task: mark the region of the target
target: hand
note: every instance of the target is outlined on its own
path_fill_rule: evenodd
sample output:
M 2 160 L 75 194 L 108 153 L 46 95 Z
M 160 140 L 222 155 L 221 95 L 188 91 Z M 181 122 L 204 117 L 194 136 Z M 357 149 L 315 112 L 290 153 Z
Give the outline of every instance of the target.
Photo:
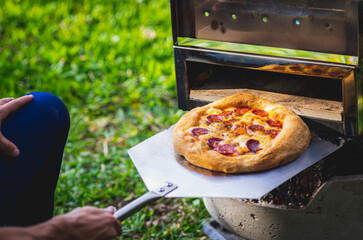
M 122 233 L 122 230 L 120 222 L 113 215 L 115 208 L 111 206 L 105 209 L 100 209 L 93 207 L 86 206 L 88 207 L 78 208 L 66 214 L 59 216 L 65 223 L 66 228 L 64 230 L 68 232 L 69 236 L 69 239 L 75 239 L 79 240 L 83 239 L 92 240 L 104 240 L 114 238 L 118 236 Z
M 0 228 L 0 239 L 18 239 L 41 240 L 108 240 L 117 237 L 122 233 L 121 224 L 113 215 L 115 208 L 111 206 L 105 209 L 101 209 L 93 207 L 85 207 L 76 209 L 66 214 L 57 216 L 50 220 L 40 224 L 28 227 L 8 227 Z
M 27 95 L 16 99 L 12 98 L 6 98 L 0 99 L 0 130 L 1 128 L 1 123 L 7 118 L 10 113 L 14 112 L 31 101 L 32 101 L 33 97 L 32 95 Z M 11 142 L 2 135 L 1 130 L 0 132 L 0 151 L 1 151 L 11 156 L 15 157 L 19 155 L 19 149 Z

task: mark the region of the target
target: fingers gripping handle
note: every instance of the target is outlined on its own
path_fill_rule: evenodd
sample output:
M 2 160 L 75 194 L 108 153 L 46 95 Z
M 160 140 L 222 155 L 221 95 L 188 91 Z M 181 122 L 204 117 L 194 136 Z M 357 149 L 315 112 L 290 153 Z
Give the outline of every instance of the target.
M 114 213 L 113 216 L 121 221 L 125 219 L 133 214 L 148 204 L 166 195 L 177 188 L 177 186 L 171 183 L 166 183 L 166 184 L 162 186 L 155 190 L 147 192 L 138 198 L 134 200 Z

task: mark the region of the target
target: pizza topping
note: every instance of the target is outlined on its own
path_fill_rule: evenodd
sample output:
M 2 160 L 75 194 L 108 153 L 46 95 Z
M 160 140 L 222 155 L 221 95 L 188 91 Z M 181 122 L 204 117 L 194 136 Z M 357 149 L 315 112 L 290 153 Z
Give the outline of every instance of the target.
M 223 117 L 219 115 L 209 115 L 207 118 L 208 121 L 211 122 L 221 122 L 223 121 Z
M 205 128 L 196 128 L 192 129 L 191 133 L 193 137 L 197 138 L 201 135 L 204 135 L 209 133 L 209 130 Z
M 250 108 L 236 108 L 235 111 L 236 114 L 240 116 L 244 115 L 245 114 L 251 110 Z
M 217 115 L 222 113 L 222 110 L 215 108 L 211 108 L 206 111 L 207 115 Z
M 270 120 L 270 119 L 265 122 L 272 127 L 282 128 L 283 124 L 279 121 Z
M 255 132 L 258 131 L 264 131 L 264 127 L 260 125 L 252 125 L 248 127 L 249 129 Z
M 224 155 L 233 156 L 244 154 L 248 152 L 255 153 L 264 148 L 268 142 L 274 139 L 279 133 L 282 130 L 284 118 L 283 114 L 275 112 L 271 112 L 268 108 L 264 110 L 254 108 L 242 107 L 235 108 L 233 107 L 223 109 L 213 108 L 206 111 L 200 120 L 199 127 L 188 130 L 194 138 L 206 142 L 210 149 L 218 152 Z
M 232 124 L 238 121 L 237 119 L 231 119 L 229 120 L 228 120 L 224 123 L 226 128 L 229 129 L 231 129 L 234 125 Z
M 260 150 L 259 148 L 260 142 L 254 139 L 251 139 L 247 141 L 246 144 L 247 148 L 252 152 L 255 153 L 259 150 Z
M 264 132 L 269 135 L 270 135 L 270 137 L 274 139 L 279 133 L 280 131 L 279 130 L 271 129 Z
M 237 152 L 237 148 L 233 145 L 229 144 L 223 144 L 225 145 L 220 145 L 215 149 L 220 153 L 226 155 L 231 155 Z
M 237 134 L 238 135 L 244 134 L 246 131 L 245 126 L 242 122 L 241 124 L 234 125 L 232 128 L 233 132 Z
M 257 109 L 253 109 L 255 110 L 252 110 L 252 113 L 261 117 L 267 117 L 268 115 L 268 113 L 266 111 Z
M 232 111 L 226 111 L 224 112 L 219 115 L 224 116 L 226 117 L 229 116 L 234 112 Z
M 175 151 L 197 167 L 201 167 L 209 170 L 230 173 L 240 173 L 262 171 L 277 167 L 292 161 L 307 147 L 310 139 L 310 131 L 304 122 L 291 110 L 267 100 L 248 94 L 243 93 L 231 96 L 192 110 L 180 119 L 173 130 L 173 138 Z
M 219 138 L 212 137 L 214 138 L 210 138 L 207 140 L 207 144 L 213 149 L 216 148 L 221 141 L 223 141 L 223 139 Z

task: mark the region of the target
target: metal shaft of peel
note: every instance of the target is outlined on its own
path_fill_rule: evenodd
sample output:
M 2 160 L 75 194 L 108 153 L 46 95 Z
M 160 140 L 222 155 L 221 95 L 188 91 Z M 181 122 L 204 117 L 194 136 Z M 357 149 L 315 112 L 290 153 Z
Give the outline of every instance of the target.
M 171 183 L 167 182 L 166 184 L 161 186 L 155 190 L 147 192 L 138 198 L 134 200 L 114 213 L 113 216 L 121 221 L 125 219 L 133 214 L 148 204 L 166 195 L 177 188 L 177 186 Z
M 148 204 L 164 196 L 154 192 L 148 192 L 136 199 L 131 202 L 115 212 L 113 216 L 121 221 L 125 219 L 133 214 Z

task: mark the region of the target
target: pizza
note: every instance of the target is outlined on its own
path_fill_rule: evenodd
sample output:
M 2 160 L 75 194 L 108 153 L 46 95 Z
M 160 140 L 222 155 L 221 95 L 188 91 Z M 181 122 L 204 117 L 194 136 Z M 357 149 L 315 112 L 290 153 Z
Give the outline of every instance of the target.
M 349 72 L 349 71 L 350 70 L 337 67 L 326 66 L 320 65 L 298 64 L 288 65 L 284 65 L 270 64 L 272 65 L 267 65 L 258 69 L 263 70 L 288 73 L 294 74 L 303 75 L 308 75 L 320 77 L 341 78 L 345 77 Z
M 261 171 L 277 167 L 285 164 L 294 160 L 303 152 L 310 142 L 310 132 L 307 126 L 297 114 L 285 107 L 253 95 L 242 93 L 218 100 L 202 107 L 195 108 L 185 114 L 177 123 L 173 131 L 174 147 L 177 153 L 185 157 L 187 161 L 196 166 L 214 171 L 229 173 L 237 173 Z

